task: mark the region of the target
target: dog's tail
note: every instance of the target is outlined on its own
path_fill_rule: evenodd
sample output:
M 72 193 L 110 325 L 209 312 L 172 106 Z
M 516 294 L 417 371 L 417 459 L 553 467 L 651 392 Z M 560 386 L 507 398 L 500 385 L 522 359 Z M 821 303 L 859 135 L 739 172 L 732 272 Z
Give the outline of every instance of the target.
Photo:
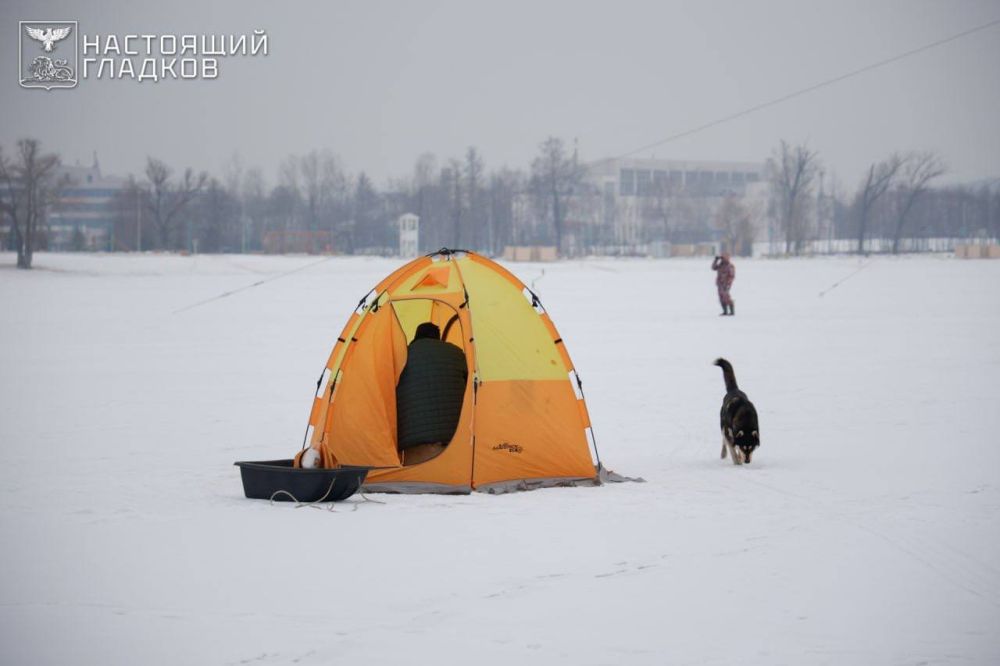
M 738 387 L 732 366 L 725 358 L 719 358 L 713 363 L 722 368 L 727 392 L 738 390 Z

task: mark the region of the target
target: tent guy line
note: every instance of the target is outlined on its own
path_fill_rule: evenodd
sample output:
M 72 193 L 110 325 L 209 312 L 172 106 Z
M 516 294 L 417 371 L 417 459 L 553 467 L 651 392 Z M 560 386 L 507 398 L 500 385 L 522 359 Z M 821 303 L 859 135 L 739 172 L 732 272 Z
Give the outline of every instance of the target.
M 826 289 L 819 292 L 818 296 L 821 298 L 827 293 L 840 285 L 870 266 L 872 262 L 871 261 L 867 261 L 854 271 L 840 280 L 834 283 Z
M 795 98 L 898 61 L 966 37 L 978 32 L 1000 25 L 1000 18 L 991 21 L 882 60 L 874 62 L 856 69 L 770 100 L 672 135 L 660 140 L 621 154 L 615 159 L 623 159 L 679 139 L 696 134 L 719 125 L 738 119 L 769 107 L 777 105 Z
M 224 292 L 218 295 L 189 305 L 173 311 L 172 314 L 178 314 L 221 299 L 240 292 L 245 291 L 272 281 L 315 266 L 328 261 L 334 257 L 331 255 L 319 260 L 290 270 L 236 289 Z

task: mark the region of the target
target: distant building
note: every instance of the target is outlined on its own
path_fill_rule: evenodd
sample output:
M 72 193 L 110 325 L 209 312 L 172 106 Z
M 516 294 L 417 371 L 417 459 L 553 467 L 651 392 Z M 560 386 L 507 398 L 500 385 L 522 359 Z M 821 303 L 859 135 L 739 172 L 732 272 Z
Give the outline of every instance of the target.
M 591 187 L 591 195 L 600 197 L 600 223 L 611 231 L 609 239 L 618 246 L 635 246 L 651 241 L 663 241 L 668 229 L 672 238 L 686 243 L 712 240 L 712 222 L 717 208 L 726 196 L 746 197 L 764 181 L 765 164 L 755 162 L 689 161 L 635 158 L 607 158 L 586 165 L 585 180 Z
M 764 163 L 748 162 L 689 161 L 632 158 L 618 159 L 610 158 L 587 164 L 587 180 L 602 184 L 602 191 L 610 185 L 618 197 L 650 197 L 662 192 L 676 192 L 683 191 L 700 196 L 724 196 L 731 193 L 743 194 L 747 185 L 764 179 Z
M 126 187 L 126 181 L 121 178 L 102 175 L 96 156 L 90 167 L 76 166 L 61 166 L 56 175 L 57 182 L 66 178 L 67 183 L 60 193 L 60 197 L 49 212 L 47 224 L 48 234 L 48 247 L 53 250 L 83 249 L 88 250 L 112 250 L 115 223 L 118 214 L 114 205 L 115 197 Z
M 126 181 L 120 178 L 103 176 L 95 156 L 94 163 L 88 167 L 78 166 L 60 166 L 53 175 L 53 182 L 62 184 L 58 198 L 48 209 L 44 218 L 40 220 L 36 232 L 36 249 L 66 250 L 70 249 L 103 250 L 112 249 L 115 222 L 117 218 L 114 202 L 117 195 L 125 187 Z M 0 214 L 0 247 L 10 246 L 12 233 L 10 220 Z M 2 192 L 0 196 L 6 197 L 8 193 Z
M 567 257 L 585 254 L 657 256 L 678 256 L 670 247 L 677 244 L 690 245 L 692 254 L 710 245 L 719 246 L 722 234 L 717 222 L 719 208 L 727 197 L 737 197 L 750 213 L 757 236 L 766 230 L 755 228 L 764 223 L 763 216 L 768 208 L 760 202 L 767 192 L 764 162 L 690 161 L 635 158 L 607 158 L 583 165 L 582 184 L 561 201 L 565 215 L 560 253 Z M 526 191 L 515 198 L 513 214 L 515 232 L 514 241 L 519 245 L 552 243 L 551 214 Z
M 419 254 L 419 217 L 411 213 L 402 214 L 398 219 L 399 233 L 399 255 L 403 258 L 416 258 Z

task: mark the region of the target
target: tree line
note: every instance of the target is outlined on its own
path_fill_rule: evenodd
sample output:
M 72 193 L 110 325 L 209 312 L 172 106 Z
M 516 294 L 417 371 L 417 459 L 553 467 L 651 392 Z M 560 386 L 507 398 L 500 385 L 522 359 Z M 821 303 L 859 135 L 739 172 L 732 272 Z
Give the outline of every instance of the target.
M 542 143 L 529 171 L 502 167 L 487 171 L 480 150 L 470 146 L 462 157 L 441 161 L 429 152 L 418 157 L 410 176 L 394 180 L 381 190 L 364 171 L 353 176 L 329 149 L 288 156 L 279 166 L 276 184 L 269 187 L 260 167 L 246 167 L 235 155 L 217 177 L 188 168 L 178 171 L 156 157 L 148 157 L 142 174 L 131 174 L 112 202 L 114 222 L 112 250 L 191 250 L 206 252 L 301 251 L 303 237 L 310 250 L 384 254 L 393 252 L 399 236 L 394 223 L 406 211 L 420 216 L 422 245 L 472 248 L 494 254 L 511 243 L 560 245 L 568 199 L 579 185 L 583 170 L 560 138 L 550 137 Z M 57 205 L 61 192 L 74 183 L 56 177 L 61 160 L 55 153 L 44 153 L 37 139 L 23 139 L 11 154 L 0 149 L 0 211 L 11 230 L 8 242 L 18 251 L 18 266 L 28 267 L 48 210 Z M 525 193 L 530 199 L 534 224 L 524 228 L 515 226 L 516 209 Z
M 199 252 L 302 251 L 303 236 L 315 251 L 334 250 L 345 253 L 392 254 L 399 240 L 395 222 L 402 213 L 413 212 L 421 219 L 421 244 L 427 247 L 460 247 L 498 254 L 509 244 L 558 243 L 565 214 L 565 201 L 580 170 L 559 139 L 551 138 L 545 141 L 529 172 L 503 167 L 488 172 L 479 149 L 470 146 L 462 157 L 441 161 L 429 152 L 418 157 L 409 176 L 393 180 L 381 191 L 366 173 L 350 174 L 330 150 L 317 150 L 287 157 L 278 168 L 277 184 L 269 188 L 259 167 L 246 168 L 236 156 L 226 165 L 220 178 L 188 170 L 175 174 L 159 160 L 149 157 L 143 178 L 133 176 L 117 198 L 116 245 L 121 249 L 188 249 L 196 239 Z M 530 193 L 543 223 L 529 229 L 515 229 L 515 209 L 520 195 Z
M 112 200 L 111 249 L 216 252 L 272 252 L 333 251 L 350 254 L 393 254 L 399 240 L 395 222 L 403 212 L 419 215 L 422 248 L 457 247 L 498 255 L 509 245 L 553 245 L 565 254 L 575 249 L 649 243 L 716 241 L 743 252 L 767 230 L 780 236 L 786 254 L 800 254 L 816 238 L 854 238 L 856 252 L 866 252 L 870 237 L 890 239 L 895 253 L 906 236 L 1000 236 L 1000 189 L 995 185 L 942 187 L 936 182 L 947 170 L 941 158 L 928 152 L 894 153 L 870 165 L 855 189 L 825 190 L 821 156 L 807 145 L 781 141 L 764 163 L 764 198 L 734 192 L 726 196 L 707 196 L 694 185 L 681 188 L 673 181 L 650 182 L 636 199 L 614 198 L 589 179 L 575 149 L 558 137 L 547 137 L 527 168 L 488 168 L 481 152 L 471 145 L 462 156 L 442 160 L 429 152 L 418 156 L 409 174 L 379 187 L 364 171 L 353 175 L 331 150 L 317 150 L 289 156 L 278 165 L 276 183 L 269 185 L 260 167 L 248 167 L 235 155 L 216 176 L 189 168 L 179 170 L 150 155 L 141 174 L 131 174 Z M 49 212 L 72 183 L 60 175 L 60 156 L 43 150 L 38 139 L 22 139 L 9 152 L 0 147 L 0 227 L 8 227 L 7 245 L 17 251 L 19 267 L 29 267 Z
M 772 244 L 776 239 L 786 255 L 802 255 L 811 241 L 851 239 L 854 253 L 865 254 L 871 251 L 875 240 L 897 254 L 904 249 L 902 241 L 907 238 L 1000 238 L 1000 178 L 975 185 L 940 185 L 938 180 L 948 172 L 944 162 L 936 153 L 924 151 L 897 152 L 870 164 L 855 187 L 838 190 L 834 178 L 827 179 L 825 191 L 823 165 L 818 152 L 805 145 L 781 141 L 765 162 L 765 175 L 768 191 L 763 210 L 754 210 L 754 202 L 738 197 L 726 197 L 714 211 L 714 226 L 722 243 L 731 248 L 741 248 L 759 239 L 761 226 L 753 223 L 755 217 L 767 220 L 772 231 Z
M 840 219 L 842 228 L 854 222 L 857 253 L 865 253 L 865 242 L 875 230 L 882 238 L 892 238 L 892 253 L 899 253 L 901 240 L 921 216 L 915 209 L 929 193 L 932 182 L 947 172 L 944 163 L 936 154 L 929 152 L 911 152 L 906 154 L 894 153 L 883 160 L 870 164 L 851 199 L 832 202 L 847 209 L 847 225 Z M 813 195 L 821 164 L 817 152 L 804 145 L 790 145 L 783 140 L 767 162 L 768 177 L 772 185 L 772 213 L 784 235 L 785 254 L 800 254 L 804 245 L 814 234 L 807 223 L 812 205 L 822 205 L 821 199 Z M 988 188 L 982 193 L 988 204 L 991 197 L 997 199 L 996 192 L 989 192 Z M 997 230 L 996 220 L 984 220 L 994 234 Z M 851 230 L 841 228 L 838 237 L 845 237 Z M 925 215 L 923 232 L 930 231 Z

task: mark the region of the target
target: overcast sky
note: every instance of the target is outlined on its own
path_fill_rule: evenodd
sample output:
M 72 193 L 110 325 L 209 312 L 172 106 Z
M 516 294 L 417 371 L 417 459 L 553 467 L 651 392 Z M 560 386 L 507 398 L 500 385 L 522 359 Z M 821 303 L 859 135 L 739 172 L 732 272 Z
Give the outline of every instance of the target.
M 321 147 L 333 150 L 351 172 L 364 170 L 380 182 L 409 174 L 418 155 L 429 150 L 442 158 L 461 155 L 469 144 L 480 148 L 488 167 L 527 167 L 541 140 L 551 134 L 578 141 L 583 159 L 615 156 L 700 124 L 1000 17 L 1000 2 L 606 2 L 234 2 L 175 0 L 160 2 L 6 2 L 0 9 L 0 44 L 7 74 L 0 82 L 0 142 L 9 147 L 17 137 L 36 136 L 70 162 L 88 162 L 96 149 L 105 173 L 138 172 L 149 154 L 178 167 L 190 166 L 218 173 L 235 152 L 271 177 L 283 157 Z M 867 164 L 896 150 L 936 150 L 947 160 L 953 181 L 1000 177 L 1000 25 L 646 153 L 661 158 L 761 161 L 780 139 L 810 144 L 845 185 L 853 188 Z M 85 79 L 77 89 L 47 92 L 19 88 L 16 75 L 18 20 L 79 20 L 81 34 L 250 34 L 256 27 L 268 31 L 270 55 L 223 59 L 218 80 L 145 82 Z

